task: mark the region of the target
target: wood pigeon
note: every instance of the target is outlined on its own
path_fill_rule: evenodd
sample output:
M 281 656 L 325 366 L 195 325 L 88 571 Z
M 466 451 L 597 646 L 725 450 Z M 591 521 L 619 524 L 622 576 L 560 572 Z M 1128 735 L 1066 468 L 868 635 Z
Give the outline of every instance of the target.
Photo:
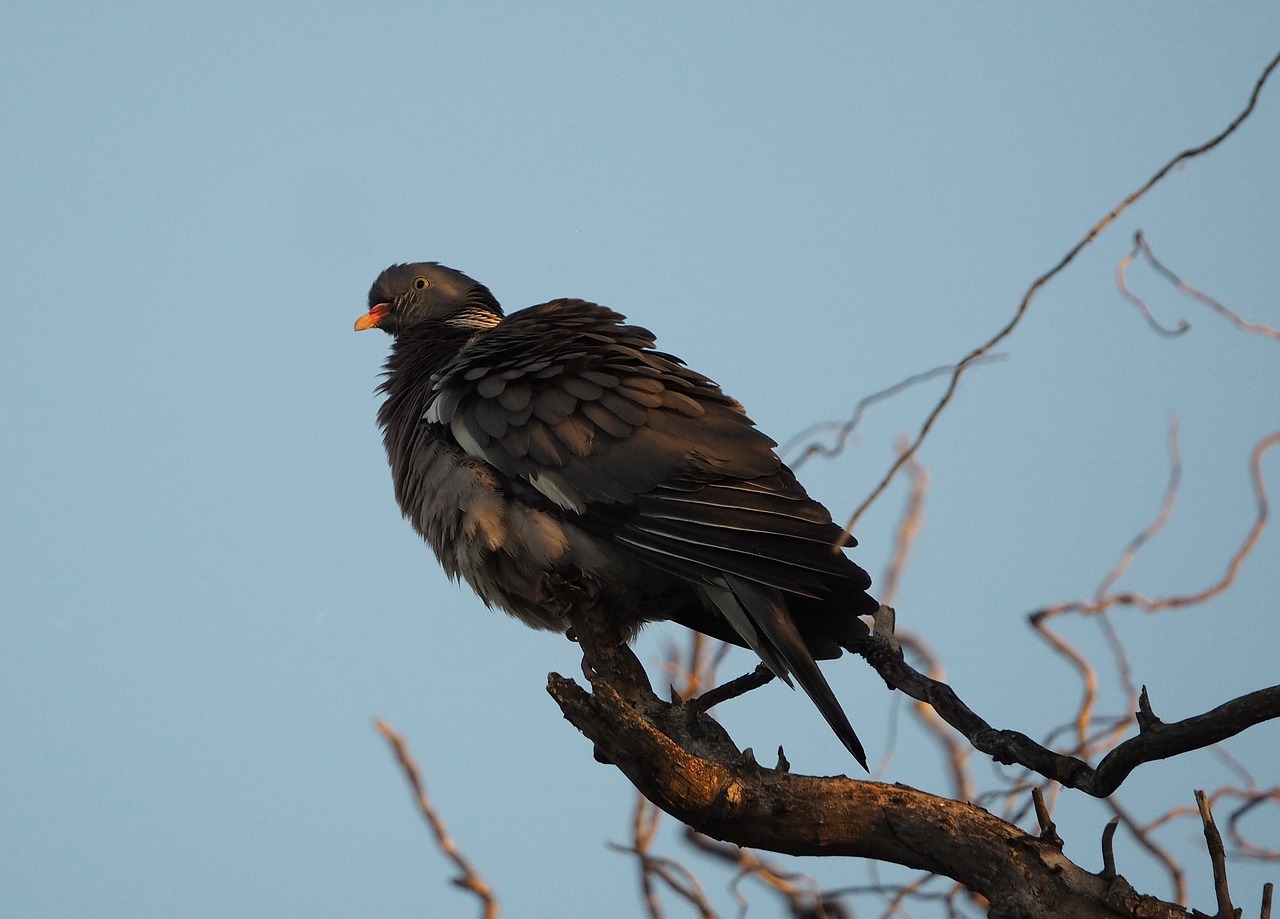
M 380 328 L 394 337 L 380 391 L 386 398 L 378 414 L 398 504 L 452 579 L 464 578 L 487 605 L 499 607 L 534 628 L 565 631 L 566 624 L 550 602 L 545 578 L 552 573 L 585 581 L 599 590 L 599 606 L 633 634 L 646 622 L 668 620 L 752 650 L 784 682 L 798 681 L 849 751 L 866 768 L 864 749 L 815 661 L 837 657 L 868 633 L 860 616 L 876 611 L 868 574 L 840 550 L 855 543 L 807 493 L 741 407 L 712 381 L 656 347 L 653 334 L 605 307 L 578 299 L 558 299 L 506 315 L 488 288 L 460 272 L 434 262 L 392 265 L 376 279 L 355 329 Z

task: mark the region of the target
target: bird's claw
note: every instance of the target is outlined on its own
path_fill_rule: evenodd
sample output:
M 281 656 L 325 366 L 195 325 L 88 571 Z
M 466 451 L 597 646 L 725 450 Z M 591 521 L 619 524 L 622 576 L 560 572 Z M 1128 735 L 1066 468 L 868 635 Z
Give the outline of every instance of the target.
M 565 619 L 569 610 L 577 606 L 594 604 L 600 598 L 601 588 L 597 582 L 584 575 L 568 577 L 554 571 L 547 571 L 540 575 L 534 585 L 534 601 L 560 618 Z M 571 640 L 577 640 L 571 636 Z

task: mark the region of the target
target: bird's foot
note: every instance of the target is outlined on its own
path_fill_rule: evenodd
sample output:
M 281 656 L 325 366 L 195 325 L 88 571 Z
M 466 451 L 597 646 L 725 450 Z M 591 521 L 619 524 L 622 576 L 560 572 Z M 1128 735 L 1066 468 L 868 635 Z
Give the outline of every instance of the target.
M 534 586 L 534 600 L 563 621 L 571 609 L 595 604 L 601 593 L 600 585 L 589 577 L 580 574 L 573 579 L 554 571 L 547 571 L 540 576 Z M 582 673 L 588 682 L 594 682 L 599 675 L 583 655 L 581 665 Z M 571 625 L 565 631 L 565 637 L 576 644 L 579 638 Z
M 555 571 L 545 571 L 539 576 L 534 585 L 534 601 L 559 618 L 565 619 L 569 610 L 575 607 L 593 605 L 598 601 L 602 589 L 594 579 L 582 574 L 570 577 Z M 571 640 L 577 640 L 571 636 Z

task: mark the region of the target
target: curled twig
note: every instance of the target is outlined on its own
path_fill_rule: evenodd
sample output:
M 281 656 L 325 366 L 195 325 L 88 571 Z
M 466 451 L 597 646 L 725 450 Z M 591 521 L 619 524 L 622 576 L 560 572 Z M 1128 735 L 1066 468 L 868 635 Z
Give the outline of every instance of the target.
M 1135 237 L 1135 248 L 1117 264 L 1116 273 L 1117 285 L 1121 295 L 1138 309 L 1152 330 L 1165 337 L 1176 337 L 1185 333 L 1191 328 L 1186 318 L 1180 318 L 1176 326 L 1171 329 L 1161 325 L 1148 305 L 1129 288 L 1127 280 L 1127 270 L 1138 254 L 1141 234 L 1137 233 Z
M 842 453 L 867 409 L 877 403 L 893 397 L 919 384 L 946 374 L 955 372 L 955 365 L 943 365 L 907 377 L 899 382 L 858 400 L 849 418 L 839 421 L 818 422 L 810 425 L 787 441 L 777 449 L 784 458 L 808 440 L 797 457 L 789 462 L 794 472 L 815 455 L 830 459 Z M 834 439 L 829 447 L 816 439 L 821 432 L 830 432 Z M 979 362 L 1001 360 L 1003 355 L 985 355 Z
M 1154 598 L 1135 592 L 1104 593 L 1104 589 L 1109 586 L 1123 569 L 1118 565 L 1103 583 L 1103 587 L 1093 601 L 1066 603 L 1044 608 L 1030 615 L 1034 618 L 1044 619 L 1070 612 L 1097 614 L 1119 604 L 1135 606 L 1150 612 L 1196 605 L 1220 594 L 1233 583 L 1243 562 L 1253 549 L 1265 528 L 1269 518 L 1269 503 L 1266 485 L 1261 468 L 1261 460 L 1268 450 L 1280 443 L 1280 429 L 1268 435 L 1256 444 L 1250 458 L 1250 477 L 1254 493 L 1256 510 L 1254 520 L 1240 545 L 1228 560 L 1223 576 L 1201 590 L 1191 593 Z M 1149 538 L 1158 527 L 1154 523 L 1135 539 L 1126 551 L 1126 557 Z M 1166 506 L 1172 500 L 1166 492 Z M 1176 486 L 1176 478 L 1171 481 L 1171 487 Z
M 1242 855 L 1261 860 L 1280 861 L 1280 848 L 1259 846 L 1244 837 L 1239 825 L 1244 817 L 1256 808 L 1269 803 L 1273 805 L 1280 804 L 1280 788 L 1274 787 L 1263 790 L 1226 789 L 1230 792 L 1235 792 L 1244 802 L 1231 812 L 1227 822 L 1227 833 L 1233 845 Z
M 1280 340 L 1280 331 L 1270 326 L 1249 322 L 1214 298 L 1192 286 L 1164 265 L 1156 258 L 1143 234 L 1139 231 L 1135 233 L 1133 250 L 1117 265 L 1117 282 L 1122 296 L 1137 307 L 1154 330 L 1165 336 L 1174 337 L 1188 331 L 1191 324 L 1184 318 L 1180 318 L 1175 328 L 1169 329 L 1159 324 L 1148 305 L 1128 288 L 1126 276 L 1127 269 L 1141 253 L 1155 270 L 1184 294 L 1209 307 L 1244 332 Z

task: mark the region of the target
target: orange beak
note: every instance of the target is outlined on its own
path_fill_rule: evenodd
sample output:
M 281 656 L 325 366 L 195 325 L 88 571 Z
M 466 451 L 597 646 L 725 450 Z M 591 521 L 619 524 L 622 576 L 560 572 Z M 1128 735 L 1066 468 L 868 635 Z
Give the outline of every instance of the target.
M 369 311 L 358 318 L 355 323 L 354 328 L 356 332 L 378 327 L 386 316 L 390 309 L 390 304 L 386 303 L 379 303 L 372 307 Z

